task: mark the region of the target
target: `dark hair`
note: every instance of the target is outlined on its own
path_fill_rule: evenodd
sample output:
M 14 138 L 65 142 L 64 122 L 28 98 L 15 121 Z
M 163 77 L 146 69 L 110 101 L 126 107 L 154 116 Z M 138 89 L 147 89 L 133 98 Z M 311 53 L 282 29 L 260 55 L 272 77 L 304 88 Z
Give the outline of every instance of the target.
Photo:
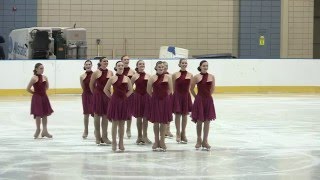
M 156 64 L 155 68 L 153 69 L 158 70 L 156 68 L 159 64 L 163 64 L 163 61 L 158 61 Z
M 100 57 L 99 59 L 99 63 L 97 64 L 98 68 L 101 66 L 101 61 L 107 57 L 102 56 L 104 57 Z
M 85 61 L 84 64 L 87 64 L 85 63 L 90 62 L 91 66 L 92 65 L 92 61 L 89 59 Z M 84 66 L 83 68 L 85 70 L 86 70 Z
M 34 75 L 38 74 L 37 73 L 36 69 L 43 64 L 39 63 L 36 63 L 33 71 Z
M 203 63 L 208 62 L 206 60 L 202 60 L 200 63 L 198 68 L 196 69 L 200 72 L 201 72 L 201 68 L 200 68 Z
M 180 65 L 183 60 L 188 60 L 185 58 L 180 58 L 178 66 L 181 67 L 181 65 Z
M 136 64 L 136 66 L 135 71 L 138 72 L 138 67 L 137 67 L 139 63 L 140 62 L 144 60 L 138 60 Z
M 123 55 L 121 58 L 122 61 L 124 57 L 128 56 L 129 55 Z
M 116 69 L 118 63 L 123 62 L 121 61 L 117 61 L 115 65 L 114 70 L 117 71 L 117 67 Z
M 107 57 L 102 56 L 104 57 L 100 57 L 99 59 L 99 63 L 100 62 Z

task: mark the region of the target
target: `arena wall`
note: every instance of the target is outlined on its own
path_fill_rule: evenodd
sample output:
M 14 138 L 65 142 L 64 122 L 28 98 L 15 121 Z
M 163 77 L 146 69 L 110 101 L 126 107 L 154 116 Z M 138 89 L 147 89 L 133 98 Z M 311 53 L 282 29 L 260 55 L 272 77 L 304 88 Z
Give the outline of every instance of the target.
M 216 79 L 216 93 L 248 93 L 271 92 L 320 92 L 320 61 L 309 59 L 262 59 L 256 60 L 252 59 L 248 60 L 243 59 L 241 60 L 217 59 L 213 60 L 209 60 L 209 69 L 210 73 L 214 74 Z M 84 73 L 83 68 L 84 61 L 74 60 L 28 60 L 26 61 L 16 60 L 10 61 L 0 61 L 0 65 L 2 68 L 2 74 L 8 77 L 2 77 L 0 85 L 0 95 L 4 96 L 13 95 L 24 95 L 28 94 L 25 89 L 32 75 L 32 71 L 36 62 L 40 62 L 44 64 L 45 68 L 45 75 L 49 77 L 50 87 L 49 94 L 74 94 L 81 93 L 79 78 L 80 74 Z M 190 59 L 188 62 L 188 70 L 194 74 L 198 74 L 197 68 L 201 60 L 197 59 Z M 158 60 L 145 60 L 147 73 L 155 74 L 154 67 Z M 167 60 L 170 74 L 179 70 L 178 64 L 178 60 Z M 113 69 L 117 60 L 109 60 L 109 69 Z M 135 68 L 136 60 L 131 60 L 130 64 L 131 68 Z M 98 60 L 93 60 L 93 70 L 95 70 Z

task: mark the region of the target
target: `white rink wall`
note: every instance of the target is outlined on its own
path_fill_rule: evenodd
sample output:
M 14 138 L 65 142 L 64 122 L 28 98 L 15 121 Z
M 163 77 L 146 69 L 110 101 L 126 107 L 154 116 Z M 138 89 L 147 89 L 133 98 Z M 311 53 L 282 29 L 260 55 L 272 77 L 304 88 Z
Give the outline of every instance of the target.
M 209 72 L 215 75 L 216 79 L 216 86 L 320 86 L 320 60 L 306 59 L 249 59 L 209 59 Z M 0 89 L 24 89 L 27 85 L 32 75 L 35 63 L 40 62 L 45 65 L 45 75 L 48 76 L 50 84 L 50 88 L 80 88 L 79 79 L 80 74 L 84 73 L 83 68 L 84 60 L 7 60 L 5 61 L 0 61 L 1 71 L 1 78 Z M 197 68 L 201 59 L 188 59 L 188 71 L 194 74 L 198 74 Z M 146 64 L 146 73 L 155 74 L 154 67 L 158 60 L 144 60 Z M 171 73 L 179 70 L 178 64 L 179 60 L 166 60 L 169 65 L 169 72 Z M 109 60 L 108 69 L 112 71 L 117 60 Z M 130 67 L 134 69 L 136 64 L 137 60 L 130 60 Z M 93 69 L 94 71 L 97 67 L 98 60 L 93 60 Z

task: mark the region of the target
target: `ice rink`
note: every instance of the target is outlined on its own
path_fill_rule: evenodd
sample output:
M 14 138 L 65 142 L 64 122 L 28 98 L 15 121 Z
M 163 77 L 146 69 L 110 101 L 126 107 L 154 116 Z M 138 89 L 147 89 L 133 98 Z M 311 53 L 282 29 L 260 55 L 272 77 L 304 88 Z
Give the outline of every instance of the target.
M 93 118 L 90 119 L 89 136 L 87 140 L 82 140 L 83 124 L 82 108 L 80 95 L 61 95 L 49 96 L 54 112 L 49 118 L 49 132 L 53 135 L 53 139 L 33 139 L 35 128 L 35 123 L 30 113 L 30 97 L 0 97 L 0 179 L 38 180 L 69 179 L 185 179 L 240 179 L 261 180 L 278 179 L 284 180 L 295 179 L 299 180 L 320 179 L 320 94 L 219 94 L 214 97 L 217 116 L 217 120 L 211 124 L 209 136 L 209 144 L 213 147 L 211 151 L 195 150 L 196 136 L 195 124 L 188 120 L 187 130 L 188 144 L 177 144 L 174 139 L 165 139 L 168 147 L 167 152 L 153 152 L 150 145 L 135 145 L 137 132 L 134 118 L 132 125 L 132 139 L 125 138 L 125 145 L 126 151 L 122 153 L 115 153 L 111 151 L 111 146 L 96 146 L 94 141 L 93 128 Z M 153 137 L 152 124 L 149 122 L 149 139 L 154 141 Z M 171 122 L 171 131 L 175 135 L 175 125 Z M 111 138 L 111 127 L 109 122 L 109 137 Z

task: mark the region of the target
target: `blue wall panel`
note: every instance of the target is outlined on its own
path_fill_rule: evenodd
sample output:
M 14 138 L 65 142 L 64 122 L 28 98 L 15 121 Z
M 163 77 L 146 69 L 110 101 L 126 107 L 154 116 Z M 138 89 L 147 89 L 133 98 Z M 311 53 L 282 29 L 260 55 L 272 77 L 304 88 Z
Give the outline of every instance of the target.
M 3 36 L 6 41 L 4 44 L 0 44 L 3 48 L 7 58 L 8 46 L 8 37 L 10 32 L 14 29 L 30 27 L 37 26 L 37 0 L 0 0 L 0 35 Z M 13 10 L 14 6 L 16 9 L 16 11 Z

